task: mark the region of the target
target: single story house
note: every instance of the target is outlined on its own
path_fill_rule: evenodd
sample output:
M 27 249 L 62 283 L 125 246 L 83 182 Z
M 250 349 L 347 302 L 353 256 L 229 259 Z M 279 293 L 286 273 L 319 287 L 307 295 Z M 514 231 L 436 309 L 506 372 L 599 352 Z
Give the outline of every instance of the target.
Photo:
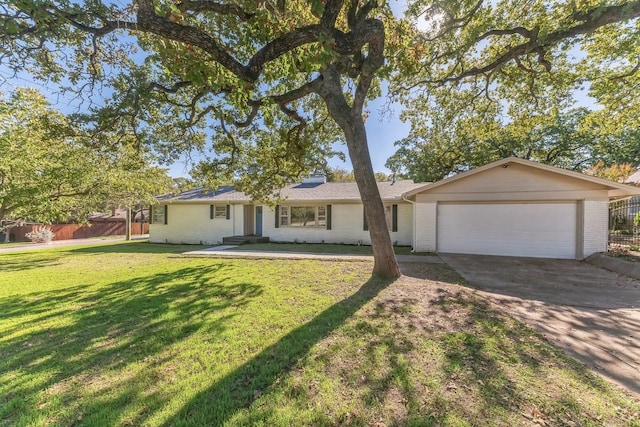
M 594 253 L 606 251 L 608 234 L 608 204 L 610 199 L 640 194 L 639 188 L 517 158 L 510 157 L 434 183 L 415 183 L 411 181 L 382 182 L 378 183 L 393 244 L 411 246 L 418 251 L 575 259 L 582 259 Z M 150 242 L 218 244 L 227 236 L 244 235 L 260 235 L 269 237 L 272 241 L 322 243 L 371 244 L 361 200 L 355 183 L 331 183 L 315 177 L 302 183 L 281 189 L 282 203 L 273 207 L 253 202 L 248 196 L 227 186 L 214 191 L 193 190 L 175 195 L 160 196 L 151 213 Z

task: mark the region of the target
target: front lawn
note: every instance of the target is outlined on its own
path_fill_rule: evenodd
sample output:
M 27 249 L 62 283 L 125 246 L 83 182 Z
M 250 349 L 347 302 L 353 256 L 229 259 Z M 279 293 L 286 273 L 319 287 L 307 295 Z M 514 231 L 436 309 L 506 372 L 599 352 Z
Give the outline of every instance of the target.
M 178 255 L 189 247 L 132 242 L 0 254 L 0 426 L 112 426 L 379 425 L 452 426 L 493 425 L 640 426 L 639 405 L 545 342 L 539 335 L 474 298 L 472 291 L 458 285 L 460 278 L 444 265 L 412 264 L 407 276 L 391 284 L 369 277 L 372 264 L 313 261 L 186 258 Z

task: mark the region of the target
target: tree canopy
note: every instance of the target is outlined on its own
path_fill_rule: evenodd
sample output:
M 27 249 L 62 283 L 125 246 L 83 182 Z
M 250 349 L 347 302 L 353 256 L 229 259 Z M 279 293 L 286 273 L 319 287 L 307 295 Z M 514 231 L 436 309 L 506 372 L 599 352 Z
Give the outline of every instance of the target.
M 95 108 L 96 131 L 126 129 L 142 144 L 152 144 L 168 158 L 192 146 L 211 149 L 212 157 L 205 163 L 220 181 L 232 179 L 252 195 L 260 197 L 316 166 L 335 141 L 345 141 L 365 209 L 375 256 L 374 273 L 394 277 L 400 276 L 370 160 L 363 108 L 367 100 L 380 94 L 379 80 L 392 77 L 392 93 L 407 106 L 408 116 L 414 123 L 430 121 L 430 116 L 449 101 L 452 113 L 461 106 L 478 108 L 479 99 L 495 100 L 502 108 L 518 110 L 521 96 L 545 99 L 554 93 L 572 89 L 590 73 L 619 78 L 602 84 L 602 93 L 622 93 L 612 90 L 637 77 L 637 17 L 640 13 L 640 2 L 606 2 L 486 1 L 478 0 L 444 1 L 418 0 L 410 2 L 406 20 L 395 18 L 388 3 L 371 0 L 272 0 L 221 2 L 213 0 L 136 0 L 119 2 L 51 0 L 9 0 L 0 5 L 1 55 L 3 63 L 17 71 L 34 70 L 37 75 L 83 92 L 105 86 L 114 92 L 101 108 Z M 588 42 L 582 49 L 591 62 L 570 63 L 572 45 Z M 205 129 L 212 129 L 213 138 L 207 140 Z M 609 102 L 619 106 L 622 99 L 614 97 Z
M 164 169 L 149 166 L 144 158 L 122 148 L 117 151 L 104 149 L 105 144 L 92 141 L 91 136 L 76 129 L 66 117 L 51 107 L 37 91 L 29 89 L 20 89 L 10 95 L 0 98 L 0 222 L 5 229 L 23 221 L 45 222 L 66 221 L 71 217 L 83 220 L 89 213 L 103 208 L 108 203 L 117 203 L 126 206 L 136 203 L 150 203 L 153 194 L 166 188 L 168 177 Z
M 402 117 L 411 123 L 410 135 L 397 143 L 398 151 L 386 164 L 393 170 L 404 170 L 413 179 L 434 180 L 507 156 L 513 155 L 576 170 L 584 170 L 601 161 L 608 165 L 640 161 L 639 107 L 640 29 L 637 18 L 640 8 L 638 2 L 609 2 L 597 1 L 571 2 L 465 1 L 451 2 L 415 1 L 407 13 L 426 30 L 412 32 L 410 48 L 397 53 L 393 58 L 401 64 L 393 79 L 393 93 L 406 107 Z
M 498 117 L 476 114 L 445 120 L 442 114 L 432 115 L 430 125 L 416 125 L 409 136 L 397 142 L 398 150 L 386 163 L 389 168 L 403 173 L 417 181 L 433 181 L 510 156 L 515 156 L 576 171 L 586 171 L 597 164 L 601 168 L 622 163 L 638 163 L 640 156 L 640 132 L 635 128 L 617 127 L 604 130 L 598 124 L 598 117 L 602 117 L 602 111 L 591 112 L 585 108 L 576 108 L 563 111 L 555 110 L 540 114 L 532 110 L 525 115 L 506 121 Z

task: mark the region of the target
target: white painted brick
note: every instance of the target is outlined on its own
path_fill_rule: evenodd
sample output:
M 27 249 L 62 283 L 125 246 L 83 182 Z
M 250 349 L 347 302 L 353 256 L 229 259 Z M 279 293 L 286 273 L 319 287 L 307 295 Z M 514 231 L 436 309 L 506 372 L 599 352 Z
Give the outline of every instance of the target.
M 205 244 L 212 245 L 221 243 L 223 237 L 243 234 L 243 205 L 231 205 L 231 216 L 229 220 L 220 218 L 210 219 L 210 204 L 168 204 L 168 224 L 150 224 L 150 239 L 151 243 L 198 244 Z M 154 208 L 162 209 L 162 205 Z
M 594 253 L 607 251 L 608 229 L 608 200 L 604 199 L 596 200 L 584 200 L 584 244 L 583 255 L 586 257 Z
M 436 252 L 436 229 L 437 203 L 415 203 L 415 212 L 416 218 L 415 225 L 416 229 L 415 236 L 416 241 L 414 246 L 414 250 L 419 252 L 428 251 Z

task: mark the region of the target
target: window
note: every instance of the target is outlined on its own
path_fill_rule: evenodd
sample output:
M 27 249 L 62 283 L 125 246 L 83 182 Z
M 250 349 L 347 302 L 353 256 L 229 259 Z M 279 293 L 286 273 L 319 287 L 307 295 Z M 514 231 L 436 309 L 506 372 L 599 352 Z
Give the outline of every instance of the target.
M 213 218 L 218 219 L 226 219 L 227 217 L 227 209 L 226 205 L 214 205 L 213 210 Z
M 230 218 L 230 205 L 210 205 L 210 208 L 209 213 L 210 219 L 224 219 L 229 220 Z
M 280 208 L 280 225 L 284 226 L 299 227 L 327 227 L 327 210 L 326 206 L 284 206 Z
M 164 206 L 154 206 L 152 209 L 152 223 L 155 224 L 165 224 L 167 223 L 166 218 L 167 211 L 167 207 L 166 205 Z
M 316 217 L 317 225 L 318 226 L 326 227 L 326 218 L 327 216 L 326 211 L 326 207 L 324 206 L 320 206 L 318 207 L 317 208 L 317 213 Z
M 289 208 L 284 206 L 280 208 L 280 225 L 286 226 L 289 225 Z

